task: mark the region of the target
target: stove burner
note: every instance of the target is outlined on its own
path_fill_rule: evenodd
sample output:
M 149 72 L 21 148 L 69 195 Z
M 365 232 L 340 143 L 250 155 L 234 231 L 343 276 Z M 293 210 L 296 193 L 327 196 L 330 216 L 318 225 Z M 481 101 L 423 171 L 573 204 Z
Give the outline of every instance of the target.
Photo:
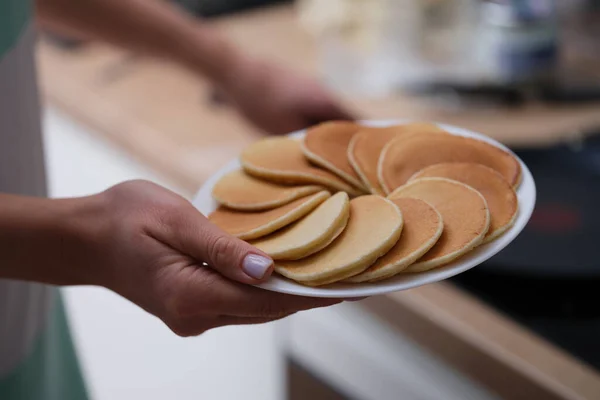
M 472 294 L 537 334 L 574 355 L 595 368 L 600 369 L 600 312 L 600 278 L 578 279 L 526 277 L 495 272 L 497 268 L 489 270 L 489 262 L 450 279 L 451 283 Z

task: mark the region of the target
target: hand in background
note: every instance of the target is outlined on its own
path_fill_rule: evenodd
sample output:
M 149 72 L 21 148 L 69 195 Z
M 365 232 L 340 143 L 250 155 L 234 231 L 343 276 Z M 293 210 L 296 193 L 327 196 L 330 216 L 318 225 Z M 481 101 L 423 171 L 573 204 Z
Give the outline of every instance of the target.
M 220 88 L 227 98 L 235 104 L 242 114 L 256 126 L 272 134 L 282 134 L 305 128 L 320 122 L 331 120 L 346 120 L 353 119 L 352 115 L 346 110 L 316 81 L 278 66 L 244 58 L 233 66 Z
M 80 223 L 93 228 L 88 235 L 85 255 L 89 264 L 85 268 L 91 270 L 91 282 L 112 289 L 161 319 L 177 334 L 183 336 L 197 335 L 209 329 L 223 325 L 261 323 L 279 319 L 299 311 L 336 304 L 339 300 L 300 297 L 271 292 L 250 286 L 267 278 L 272 273 L 272 260 L 260 251 L 243 241 L 228 235 L 211 223 L 185 199 L 159 186 L 144 181 L 134 181 L 118 185 L 87 200 L 93 204 Z

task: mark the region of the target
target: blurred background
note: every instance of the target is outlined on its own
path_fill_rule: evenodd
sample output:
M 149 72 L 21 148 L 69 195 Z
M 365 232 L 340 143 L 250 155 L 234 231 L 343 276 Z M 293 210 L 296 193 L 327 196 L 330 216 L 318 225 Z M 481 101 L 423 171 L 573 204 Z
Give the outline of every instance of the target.
M 93 399 L 306 399 L 600 399 L 600 245 L 600 1 L 596 0 L 325 0 L 280 1 L 258 0 L 173 0 L 184 10 L 217 26 L 246 51 L 322 79 L 352 111 L 364 118 L 404 118 L 450 123 L 487 134 L 511 147 L 530 167 L 538 185 L 538 203 L 530 224 L 511 246 L 484 265 L 448 281 L 400 293 L 313 311 L 265 326 L 223 328 L 189 340 L 176 337 L 162 323 L 120 297 L 100 288 L 65 288 L 74 336 Z M 80 42 L 45 31 L 38 47 L 39 74 L 46 101 L 45 134 L 51 193 L 55 197 L 89 194 L 129 178 L 151 179 L 191 199 L 204 180 L 261 135 L 219 99 L 210 83 L 167 62 L 144 58 L 93 42 Z

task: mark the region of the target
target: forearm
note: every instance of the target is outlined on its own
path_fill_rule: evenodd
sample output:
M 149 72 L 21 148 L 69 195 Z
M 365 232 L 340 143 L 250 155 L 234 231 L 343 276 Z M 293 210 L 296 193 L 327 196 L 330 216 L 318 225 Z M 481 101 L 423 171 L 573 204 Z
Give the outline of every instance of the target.
M 234 47 L 214 29 L 164 1 L 156 0 L 36 0 L 38 16 L 44 25 L 57 30 L 88 38 L 99 39 L 127 49 L 160 57 L 164 57 L 178 62 L 217 81 L 223 80 L 228 72 L 228 66 L 235 64 L 241 56 Z
M 93 259 L 93 255 L 90 251 L 91 235 L 90 225 L 87 221 L 93 217 L 93 198 L 55 200 L 0 194 L 0 278 L 34 281 L 55 284 L 90 284 L 86 267 L 88 260 Z

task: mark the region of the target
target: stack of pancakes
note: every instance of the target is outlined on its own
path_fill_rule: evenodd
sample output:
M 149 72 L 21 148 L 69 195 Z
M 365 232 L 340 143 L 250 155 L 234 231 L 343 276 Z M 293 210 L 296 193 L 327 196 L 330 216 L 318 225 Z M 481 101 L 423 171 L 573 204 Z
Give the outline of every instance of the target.
M 480 140 L 453 135 L 432 124 L 415 123 L 382 128 L 367 127 L 353 122 L 333 121 L 310 127 L 302 140 L 285 137 L 263 139 L 246 148 L 240 158 L 242 169 L 223 176 L 213 188 L 213 197 L 221 206 L 208 217 L 211 221 L 229 233 L 249 242 L 276 260 L 275 272 L 304 285 L 318 286 L 340 281 L 357 283 L 379 281 L 401 273 L 418 273 L 440 267 L 460 257 L 481 244 L 497 238 L 513 224 L 519 208 L 515 188 L 520 183 L 521 171 L 519 161 L 509 153 Z

